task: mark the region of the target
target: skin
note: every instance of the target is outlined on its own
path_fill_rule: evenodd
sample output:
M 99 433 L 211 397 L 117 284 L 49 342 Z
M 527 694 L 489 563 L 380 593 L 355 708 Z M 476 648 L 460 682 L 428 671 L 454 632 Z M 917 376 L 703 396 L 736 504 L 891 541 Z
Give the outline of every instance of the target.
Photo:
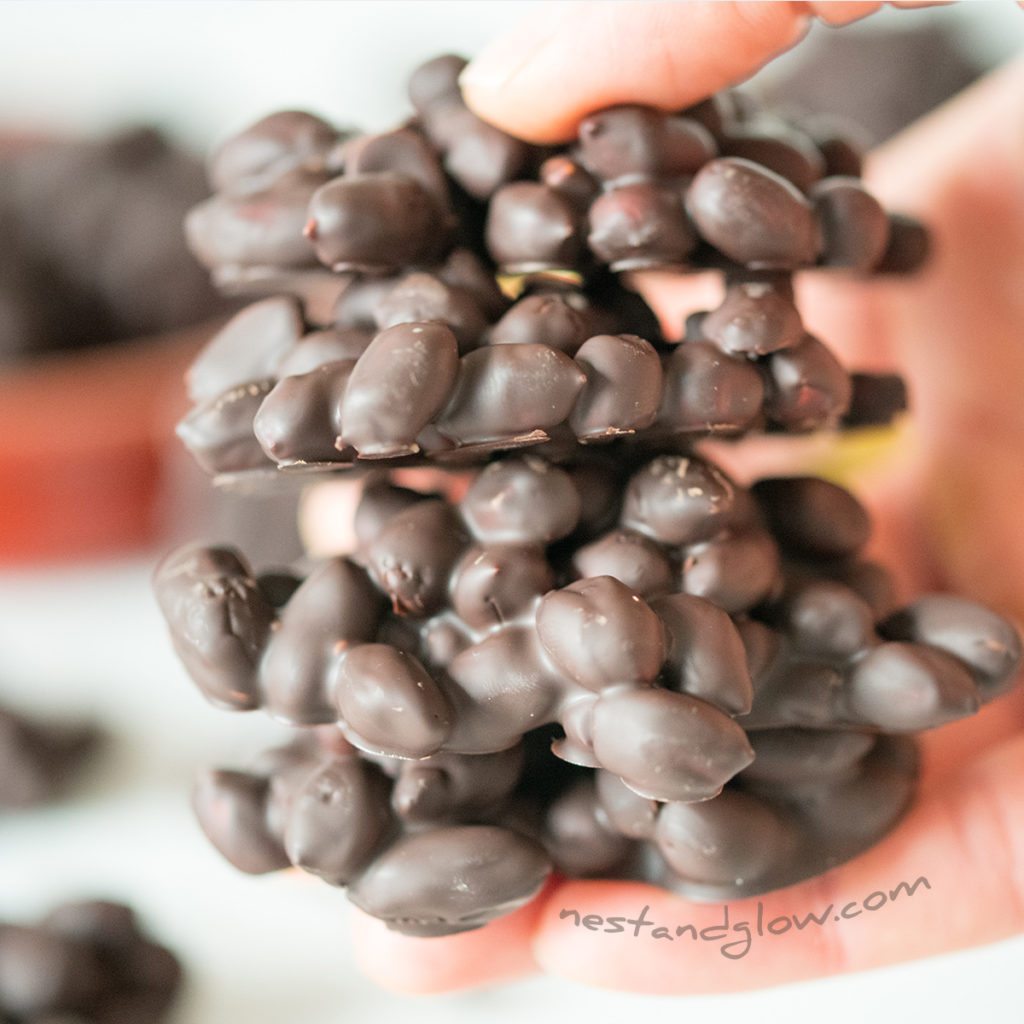
M 1024 60 L 1017 60 L 976 85 L 871 156 L 866 183 L 887 207 L 920 216 L 934 232 L 935 257 L 925 272 L 912 279 L 863 284 L 818 276 L 801 282 L 799 299 L 805 320 L 851 367 L 899 367 L 909 381 L 915 423 L 901 438 L 898 450 L 855 484 L 875 516 L 874 554 L 899 570 L 904 596 L 948 588 L 1024 623 L 1024 541 L 1019 510 L 1024 502 L 1024 425 L 1021 267 L 1005 255 L 1024 252 Z M 357 915 L 355 946 L 365 972 L 386 988 L 421 993 L 498 983 L 541 970 L 587 984 L 626 991 L 674 994 L 752 989 L 914 959 L 1000 940 L 1024 931 L 1024 689 L 1019 687 L 972 718 L 922 737 L 923 777 L 918 799 L 899 827 L 871 851 L 820 877 L 763 897 L 765 919 L 841 906 L 924 875 L 932 887 L 838 926 L 789 931 L 784 940 L 756 940 L 740 965 L 720 954 L 716 943 L 624 941 L 559 920 L 559 909 L 634 917 L 644 905 L 655 923 L 712 925 L 721 921 L 721 906 L 693 904 L 650 886 L 612 881 L 554 881 L 527 907 L 475 933 L 426 941 L 394 935 L 377 921 Z M 615 102 L 643 102 L 674 110 L 739 80 L 802 38 L 813 16 L 839 25 L 869 14 L 881 4 L 554 4 L 494 42 L 465 72 L 466 99 L 483 117 L 537 142 L 570 138 L 581 115 Z M 649 281 L 651 298 L 664 310 L 679 302 L 678 282 Z M 729 902 L 731 921 L 754 920 L 756 899 Z

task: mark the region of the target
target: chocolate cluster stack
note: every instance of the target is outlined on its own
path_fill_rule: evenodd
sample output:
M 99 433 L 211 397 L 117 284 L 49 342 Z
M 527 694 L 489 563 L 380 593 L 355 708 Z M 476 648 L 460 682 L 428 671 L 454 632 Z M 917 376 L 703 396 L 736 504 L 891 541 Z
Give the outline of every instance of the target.
M 900 379 L 851 373 L 803 325 L 793 299 L 792 273 L 821 266 L 862 274 L 912 271 L 927 253 L 921 225 L 885 211 L 860 183 L 858 154 L 839 134 L 781 122 L 726 94 L 677 114 L 621 106 L 586 118 L 573 145 L 543 150 L 507 136 L 472 115 L 457 92 L 461 60 L 445 56 L 420 67 L 409 84 L 416 116 L 392 133 L 355 136 L 299 111 L 272 115 L 224 144 L 210 162 L 215 195 L 188 217 L 190 243 L 224 289 L 257 297 L 200 354 L 187 381 L 195 405 L 179 433 L 203 466 L 223 479 L 259 480 L 333 469 L 369 473 L 354 524 L 356 548 L 301 573 L 257 573 L 234 548 L 190 546 L 165 558 L 155 585 L 178 654 L 207 699 L 230 710 L 262 709 L 296 728 L 297 739 L 245 771 L 214 770 L 199 782 L 194 803 L 206 835 L 233 864 L 254 874 L 297 866 L 345 887 L 355 904 L 409 935 L 442 935 L 472 929 L 532 899 L 550 873 L 645 878 L 705 899 L 757 893 L 813 875 L 863 850 L 894 825 L 914 792 L 914 733 L 968 714 L 1009 687 L 1022 656 L 1019 636 L 998 616 L 959 598 L 932 595 L 900 608 L 886 570 L 864 558 L 869 518 L 851 493 L 822 479 L 784 476 L 742 487 L 700 452 L 701 439 L 887 423 L 906 401 Z M 718 309 L 694 312 L 673 338 L 621 275 L 652 267 L 722 272 L 726 288 Z M 396 485 L 388 470 L 411 464 L 437 469 L 435 489 L 419 492 Z

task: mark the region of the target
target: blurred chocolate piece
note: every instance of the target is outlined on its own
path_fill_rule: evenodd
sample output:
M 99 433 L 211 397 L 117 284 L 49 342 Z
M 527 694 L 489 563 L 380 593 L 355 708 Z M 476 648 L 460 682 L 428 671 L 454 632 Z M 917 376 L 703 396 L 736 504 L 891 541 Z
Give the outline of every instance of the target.
M 5 923 L 0 926 L 0 1016 L 13 1022 L 94 1022 L 132 1021 L 141 1024 L 156 1024 L 164 1020 L 180 988 L 181 968 L 171 952 L 150 940 L 141 929 L 129 907 L 107 901 L 93 901 L 59 906 L 36 925 Z
M 809 477 L 778 477 L 762 479 L 753 485 L 751 492 L 758 502 L 776 538 L 785 549 L 819 558 L 842 557 L 854 554 L 866 543 L 871 528 L 867 512 L 850 492 L 837 485 L 822 479 Z
M 842 426 L 849 428 L 880 426 L 888 425 L 902 413 L 907 411 L 909 403 L 906 382 L 897 374 L 865 374 L 856 372 L 851 374 L 851 389 L 850 404 L 841 421 Z
M 129 128 L 97 140 L 34 144 L 4 155 L 0 162 L 0 228 L 4 236 L 4 253 L 0 260 L 0 362 L 15 362 L 39 352 L 70 349 L 159 334 L 203 321 L 227 309 L 186 247 L 179 226 L 187 210 L 206 194 L 201 164 L 151 127 Z
M 851 400 L 852 385 L 849 374 L 832 353 L 820 340 L 806 333 L 797 344 L 773 352 L 766 359 L 766 390 L 764 402 L 764 413 L 771 424 L 786 432 L 804 432 L 836 426 L 848 410 Z
M 284 358 L 296 344 L 304 331 L 300 309 L 293 299 L 284 296 L 267 299 L 250 305 L 234 316 L 207 344 L 188 370 L 186 380 L 189 398 L 197 404 L 214 398 L 231 388 L 256 380 L 274 376 Z
M 53 799 L 63 793 L 100 744 L 100 734 L 93 726 L 57 724 L 31 718 L 0 706 L 0 811 L 12 811 L 31 807 Z
M 889 240 L 889 222 L 883 206 L 854 178 L 829 177 L 815 184 L 810 193 L 821 228 L 823 243 L 821 265 L 851 269 L 865 273 L 875 269 L 887 251 Z
M 820 234 L 810 203 L 789 181 L 751 161 L 735 157 L 712 160 L 697 174 L 686 193 L 686 208 L 701 236 L 725 256 L 753 269 L 794 269 L 815 263 L 821 246 Z
M 603 194 L 590 206 L 588 243 L 591 250 L 598 259 L 618 271 L 675 266 L 683 263 L 696 246 L 697 239 L 684 210 L 682 195 L 677 188 L 646 182 L 615 186 Z
M 800 191 L 807 194 L 815 183 L 825 175 L 826 161 L 811 137 L 795 126 L 766 115 L 761 114 L 730 127 L 720 144 L 722 156 L 742 158 L 758 164 L 791 182 Z
M 199 465 L 209 474 L 232 473 L 268 467 L 274 465 L 260 446 L 253 428 L 255 418 L 264 400 L 274 388 L 273 379 L 262 379 L 239 384 L 197 405 L 176 427 L 177 435 Z
M 761 356 L 798 344 L 805 334 L 802 322 L 791 295 L 767 282 L 753 280 L 731 283 L 722 304 L 703 317 L 696 335 L 713 341 L 727 353 L 751 356 Z
M 492 328 L 488 340 L 490 345 L 511 344 L 542 344 L 573 357 L 589 335 L 587 310 L 582 296 L 569 292 L 544 292 L 524 296 L 511 306 Z
M 211 155 L 208 162 L 208 180 L 215 191 L 252 192 L 280 177 L 287 171 L 300 167 L 315 171 L 325 169 L 327 156 L 339 139 L 339 133 L 326 121 L 305 111 L 288 110 L 272 113 L 224 141 Z
M 240 194 L 218 193 L 191 209 L 185 220 L 186 237 L 191 251 L 204 266 L 220 273 L 255 268 L 289 269 L 315 267 L 317 254 L 303 233 L 309 201 L 327 179 L 326 173 L 293 168 L 257 191 Z
M 925 265 L 929 256 L 931 245 L 927 229 L 916 219 L 892 212 L 889 216 L 888 244 L 881 258 L 874 268 L 876 273 L 885 274 L 907 274 L 915 272 Z
M 580 158 L 586 170 L 606 183 L 614 183 L 626 179 L 664 179 L 694 173 L 717 154 L 714 138 L 699 121 L 667 114 L 652 108 L 636 105 L 621 105 L 589 115 L 580 122 L 578 133 Z

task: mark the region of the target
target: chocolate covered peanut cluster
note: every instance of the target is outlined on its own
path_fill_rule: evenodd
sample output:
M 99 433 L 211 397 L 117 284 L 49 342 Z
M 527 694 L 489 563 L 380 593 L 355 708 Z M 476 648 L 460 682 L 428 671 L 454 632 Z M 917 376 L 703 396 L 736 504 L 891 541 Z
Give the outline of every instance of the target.
M 792 272 L 817 265 L 866 272 L 914 268 L 924 257 L 923 228 L 884 210 L 859 182 L 859 158 L 832 136 L 818 138 L 722 95 L 679 115 L 623 105 L 584 118 L 576 142 L 550 151 L 513 139 L 471 114 L 457 89 L 461 59 L 443 56 L 417 69 L 409 84 L 415 117 L 391 132 L 367 136 L 337 129 L 315 115 L 296 111 L 274 113 L 224 143 L 211 158 L 209 176 L 216 193 L 187 217 L 189 243 L 223 289 L 235 293 L 278 296 L 249 306 L 214 339 L 193 370 L 190 391 L 195 405 L 178 430 L 187 447 L 208 472 L 225 475 L 283 467 L 340 468 L 367 460 L 479 463 L 495 450 L 572 441 L 594 444 L 624 435 L 663 440 L 811 430 L 890 421 L 907 399 L 895 378 L 850 374 L 820 340 L 807 332 L 793 301 Z M 718 309 L 693 312 L 681 344 L 616 272 L 663 266 L 723 271 L 726 289 Z M 871 413 L 863 418 L 861 392 L 872 395 Z
M 356 516 L 357 551 L 324 561 L 302 579 L 260 578 L 232 549 L 189 546 L 167 557 L 156 572 L 156 590 L 179 655 L 207 699 L 233 711 L 260 708 L 293 726 L 336 733 L 363 795 L 345 797 L 376 825 L 337 824 L 345 835 L 363 835 L 358 872 L 365 872 L 395 840 L 387 806 L 412 800 L 434 827 L 505 826 L 492 817 L 520 771 L 516 751 L 524 736 L 554 722 L 551 751 L 588 772 L 587 812 L 563 810 L 609 846 L 608 833 L 649 841 L 644 874 L 706 896 L 755 892 L 812 874 L 874 842 L 907 806 L 915 771 L 907 734 L 963 717 L 1008 688 L 1021 661 L 1020 638 L 1003 619 L 963 599 L 934 594 L 900 609 L 885 571 L 862 557 L 870 528 L 865 510 L 847 490 L 813 477 L 770 478 L 747 490 L 697 454 L 656 456 L 627 472 L 612 452 L 560 466 L 530 456 L 504 458 L 474 473 L 459 503 L 377 481 L 368 486 Z M 323 875 L 287 849 L 288 817 L 298 805 L 266 777 L 211 775 L 199 800 L 203 825 L 232 861 L 268 870 L 296 864 Z M 735 852 L 697 866 L 675 851 L 683 829 L 734 833 Z M 456 800 L 451 764 L 471 773 L 488 794 L 477 802 Z M 861 816 L 837 834 L 832 813 L 820 810 L 835 791 L 836 808 L 865 804 Z M 764 860 L 756 871 L 732 863 L 750 845 Z M 390 905 L 385 917 L 399 928 L 416 926 Z M 776 847 L 757 839 L 759 827 L 778 834 Z M 390 798 L 376 770 L 398 779 Z M 334 881 L 348 885 L 356 867 Z
M 174 954 L 145 935 L 130 907 L 110 901 L 95 900 L 62 904 L 54 908 L 37 924 L 0 923 L 0 1019 L 11 1024 L 156 1024 L 165 1019 L 181 984 L 181 969 Z
M 421 66 L 409 82 L 414 116 L 391 133 L 356 135 L 301 111 L 274 114 L 223 144 L 209 163 L 214 196 L 189 215 L 189 243 L 223 289 L 256 299 L 223 328 L 194 363 L 186 381 L 193 406 L 178 434 L 209 473 L 245 481 L 354 467 L 366 472 L 350 551 L 294 571 L 257 572 L 232 545 L 189 545 L 167 556 L 155 572 L 155 590 L 179 658 L 205 697 L 230 711 L 262 710 L 295 729 L 297 739 L 243 771 L 219 768 L 200 779 L 193 802 L 204 832 L 231 863 L 252 874 L 298 867 L 346 889 L 354 904 L 406 934 L 429 936 L 471 930 L 535 897 L 551 873 L 644 879 L 704 900 L 752 895 L 810 877 L 865 850 L 894 826 L 914 795 L 916 734 L 970 714 L 1011 687 L 1023 659 L 1019 633 L 998 615 L 959 597 L 933 594 L 902 605 L 887 571 L 864 555 L 871 527 L 864 506 L 838 484 L 806 476 L 774 476 L 744 488 L 704 454 L 703 439 L 887 424 L 907 406 L 899 376 L 851 373 L 804 324 L 794 299 L 794 273 L 834 267 L 860 275 L 911 272 L 926 258 L 927 234 L 914 220 L 885 211 L 860 183 L 860 152 L 821 123 L 790 124 L 726 93 L 676 113 L 623 105 L 587 116 L 571 144 L 543 149 L 509 137 L 473 115 L 458 92 L 462 60 L 447 55 Z M 717 270 L 721 298 L 671 329 L 631 289 L 631 270 Z M 412 464 L 433 468 L 436 491 L 399 486 L 390 470 Z

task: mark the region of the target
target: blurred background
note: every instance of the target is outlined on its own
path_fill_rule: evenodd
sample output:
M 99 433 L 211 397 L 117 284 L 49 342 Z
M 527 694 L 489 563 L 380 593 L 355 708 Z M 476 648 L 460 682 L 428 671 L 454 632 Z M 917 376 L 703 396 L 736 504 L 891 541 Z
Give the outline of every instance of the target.
M 0 920 L 28 919 L 61 899 L 97 895 L 131 902 L 155 935 L 179 953 L 189 978 L 172 1020 L 178 1024 L 317 1024 L 407 1011 L 414 1000 L 382 993 L 353 969 L 344 895 L 315 881 L 238 875 L 207 844 L 191 821 L 187 792 L 198 765 L 241 764 L 282 733 L 258 717 L 226 715 L 206 706 L 175 660 L 148 587 L 155 558 L 185 537 L 236 538 L 271 562 L 295 555 L 294 496 L 240 500 L 216 494 L 178 450 L 172 426 L 184 408 L 180 373 L 229 306 L 211 292 L 181 246 L 180 213 L 206 193 L 199 160 L 214 144 L 275 108 L 305 108 L 343 125 L 382 131 L 408 115 L 404 76 L 421 61 L 440 52 L 472 53 L 536 2 L 0 2 L 0 437 L 0 705 L 44 723 L 90 723 L 104 736 L 69 788 L 37 807 L 0 811 Z M 554 1019 L 617 1020 L 639 1008 L 656 1015 L 709 1014 L 719 1021 L 892 1018 L 892 1005 L 914 1006 L 922 1019 L 960 1021 L 967 1012 L 1000 1020 L 1022 994 L 1023 937 L 992 947 L 881 971 L 756 993 L 678 1000 L 597 992 L 548 978 L 414 1003 L 423 1021 Z M 760 75 L 755 85 L 766 98 L 853 115 L 877 142 L 1024 45 L 1024 13 L 1010 3 L 970 3 L 921 12 L 888 12 L 841 33 L 817 28 L 804 46 Z M 59 301 L 62 316 L 48 321 L 39 312 Z M 111 230 L 114 199 L 125 223 Z

